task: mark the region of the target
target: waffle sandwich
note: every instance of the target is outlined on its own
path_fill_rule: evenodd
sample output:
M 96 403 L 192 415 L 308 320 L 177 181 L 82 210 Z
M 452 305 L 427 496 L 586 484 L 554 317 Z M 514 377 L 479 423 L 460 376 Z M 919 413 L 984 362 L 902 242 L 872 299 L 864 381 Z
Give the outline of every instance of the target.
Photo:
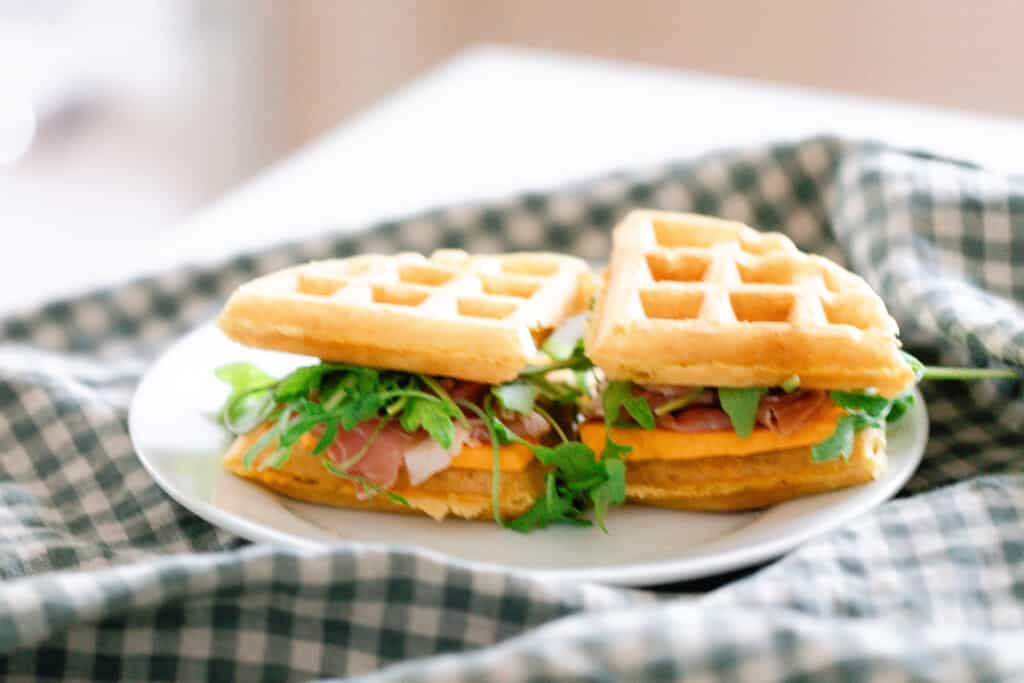
M 542 252 L 473 257 L 459 250 L 439 250 L 427 259 L 419 254 L 371 255 L 311 263 L 267 275 L 243 285 L 229 299 L 217 322 L 227 336 L 243 345 L 310 356 L 321 361 L 277 380 L 244 363 L 223 367 L 217 374 L 234 387 L 221 418 L 238 435 L 223 459 L 227 470 L 295 499 L 343 507 L 421 513 L 439 519 L 449 515 L 465 518 L 516 517 L 530 508 L 544 489 L 544 469 L 531 452 L 531 444 L 542 443 L 551 428 L 549 411 L 517 412 L 495 400 L 494 387 L 515 380 L 537 357 L 540 344 L 565 319 L 587 308 L 593 285 L 588 267 L 579 259 Z M 490 417 L 497 413 L 518 442 L 497 438 Z
M 900 352 L 896 325 L 881 300 L 864 280 L 822 257 L 801 253 L 785 235 L 759 232 L 744 225 L 703 216 L 635 210 L 617 226 L 607 280 L 586 330 L 586 351 L 613 386 L 645 404 L 610 429 L 596 420 L 581 425 L 581 439 L 596 449 L 607 438 L 633 449 L 626 458 L 627 497 L 631 502 L 691 510 L 727 511 L 757 508 L 799 496 L 869 482 L 885 470 L 885 417 L 905 409 L 915 373 Z

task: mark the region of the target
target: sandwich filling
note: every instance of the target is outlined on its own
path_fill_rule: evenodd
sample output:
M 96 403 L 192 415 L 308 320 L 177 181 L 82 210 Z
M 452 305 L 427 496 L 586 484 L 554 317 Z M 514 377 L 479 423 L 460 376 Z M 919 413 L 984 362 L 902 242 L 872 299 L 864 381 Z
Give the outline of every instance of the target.
M 456 464 L 456 459 L 465 449 L 491 445 L 491 433 L 483 419 L 473 416 L 456 422 L 447 448 L 421 426 L 408 432 L 399 420 L 390 420 L 384 415 L 358 423 L 350 431 L 339 430 L 323 453 L 335 466 L 353 475 L 360 476 L 381 489 L 390 489 L 396 482 L 400 469 L 405 466 L 410 484 L 417 486 L 435 474 Z M 499 406 L 495 413 L 510 432 L 527 441 L 538 444 L 551 430 L 551 425 L 536 409 L 524 414 L 518 414 Z M 456 402 L 465 401 L 482 408 L 490 388 L 486 385 L 445 378 L 432 378 Z M 328 428 L 319 423 L 310 433 L 319 441 Z M 371 492 L 357 485 L 360 497 L 368 497 Z
M 634 385 L 632 393 L 644 399 L 653 412 L 657 428 L 675 432 L 700 432 L 732 429 L 732 423 L 729 416 L 722 407 L 718 392 L 709 388 L 662 385 Z M 828 400 L 827 392 L 816 390 L 785 392 L 782 388 L 764 393 L 759 399 L 754 423 L 782 436 L 798 432 L 821 408 Z
M 588 390 L 587 377 L 593 368 L 579 343 L 561 348 L 544 345 L 550 364 L 525 368 L 515 381 L 499 385 L 486 385 L 452 378 L 326 362 L 298 369 L 278 380 L 245 362 L 218 368 L 216 375 L 233 388 L 219 415 L 224 425 L 237 435 L 251 434 L 252 444 L 242 457 L 243 468 L 280 468 L 286 465 L 300 439 L 316 445 L 303 450 L 318 458 L 328 473 L 351 482 L 360 498 L 383 494 L 394 502 L 409 505 L 393 488 L 404 468 L 409 484 L 416 487 L 450 466 L 483 469 L 482 449 L 490 446 L 491 493 L 495 522 L 523 532 L 552 523 L 592 524 L 586 513 L 593 509 L 593 521 L 603 528 L 605 510 L 625 500 L 625 485 L 621 451 L 608 444 L 599 458 L 589 446 L 569 439 L 566 433 L 575 416 L 577 402 Z M 506 523 L 500 513 L 501 471 L 525 467 L 534 460 L 540 461 L 545 471 L 545 492 L 527 512 Z M 560 425 L 556 415 L 569 414 Z
M 801 390 L 799 377 L 794 375 L 778 387 L 709 387 L 637 384 L 626 381 L 611 381 L 604 386 L 603 392 L 627 396 L 622 404 L 626 409 L 616 424 L 615 434 L 620 442 L 634 446 L 635 458 L 688 457 L 699 451 L 703 456 L 748 454 L 811 445 L 812 460 L 819 462 L 850 458 L 856 433 L 868 427 L 880 429 L 903 415 L 914 401 L 911 389 L 893 399 L 888 399 L 869 389 L 861 392 Z M 671 449 L 660 442 L 623 435 L 621 427 L 638 427 L 664 433 L 703 435 L 702 439 L 689 440 L 671 439 Z M 918 379 L 925 370 L 919 361 L 906 354 L 906 361 Z M 581 430 L 585 441 L 594 442 L 596 424 L 584 424 Z M 596 401 L 595 416 L 599 416 L 604 401 Z M 685 444 L 696 448 L 681 449 Z M 719 450 L 709 452 L 710 445 Z M 710 440 L 705 435 L 717 435 Z

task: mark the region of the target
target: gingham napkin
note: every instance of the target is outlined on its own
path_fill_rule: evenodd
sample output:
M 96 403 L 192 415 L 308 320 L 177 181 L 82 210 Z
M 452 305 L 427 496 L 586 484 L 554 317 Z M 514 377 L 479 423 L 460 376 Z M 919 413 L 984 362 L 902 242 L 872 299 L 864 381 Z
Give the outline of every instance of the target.
M 886 299 L 909 348 L 926 362 L 1024 365 L 1024 181 L 944 158 L 821 137 L 797 143 L 723 153 L 638 174 L 620 174 L 550 194 L 530 194 L 487 206 L 451 209 L 377 226 L 355 237 L 328 238 L 234 259 L 219 268 L 176 272 L 49 306 L 2 322 L 0 375 L 0 680 L 302 680 L 359 675 L 379 681 L 621 680 L 1007 680 L 1024 678 L 1024 475 L 1024 402 L 1017 382 L 925 385 L 932 422 L 927 458 L 900 498 L 756 573 L 696 598 L 546 581 L 514 572 L 476 571 L 405 552 L 355 548 L 303 553 L 247 544 L 189 514 L 160 491 L 136 459 L 126 428 L 126 402 L 147 363 L 178 335 L 209 317 L 232 288 L 259 273 L 303 260 L 361 252 L 453 246 L 479 251 L 548 248 L 603 260 L 609 248 L 609 229 L 626 210 L 639 206 L 715 214 L 786 232 L 805 250 L 824 253 L 863 275 Z

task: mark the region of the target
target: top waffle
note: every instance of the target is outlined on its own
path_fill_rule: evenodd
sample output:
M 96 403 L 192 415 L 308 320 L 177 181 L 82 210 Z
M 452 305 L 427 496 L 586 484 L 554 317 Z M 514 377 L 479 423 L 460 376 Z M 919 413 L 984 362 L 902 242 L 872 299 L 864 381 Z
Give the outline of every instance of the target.
M 332 361 L 447 376 L 490 384 L 512 380 L 537 355 L 537 342 L 569 316 L 585 309 L 594 287 L 586 264 L 577 258 L 545 253 L 526 253 L 476 257 L 457 250 L 438 250 L 428 259 L 419 254 L 371 255 L 309 263 L 264 276 L 242 286 L 230 298 L 217 323 L 230 338 L 250 346 L 309 355 Z
M 587 330 L 587 353 L 611 379 L 627 379 L 642 383 L 715 386 L 776 386 L 797 374 L 804 388 L 859 390 L 873 388 L 887 398 L 899 394 L 913 382 L 913 374 L 899 352 L 898 329 L 881 300 L 864 280 L 823 257 L 801 253 L 782 233 L 761 233 L 744 225 L 698 215 L 635 210 L 615 229 L 613 252 L 604 290 Z

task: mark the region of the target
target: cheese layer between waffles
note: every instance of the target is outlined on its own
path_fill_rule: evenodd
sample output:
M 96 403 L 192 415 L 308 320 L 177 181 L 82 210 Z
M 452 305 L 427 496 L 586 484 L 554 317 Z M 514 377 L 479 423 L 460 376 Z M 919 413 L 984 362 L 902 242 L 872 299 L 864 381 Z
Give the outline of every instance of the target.
M 449 515 L 469 519 L 486 519 L 492 515 L 492 449 L 490 445 L 464 448 L 449 467 L 416 486 L 410 483 L 404 469 L 390 492 L 401 496 L 409 503 L 408 507 L 392 500 L 385 495 L 361 496 L 351 481 L 336 477 L 323 467 L 320 456 L 311 454 L 317 441 L 308 435 L 299 440 L 286 463 L 278 468 L 260 468 L 260 464 L 275 451 L 273 443 L 254 457 L 250 468 L 244 465 L 244 456 L 266 429 L 261 429 L 236 438 L 223 459 L 224 467 L 231 472 L 294 499 L 346 508 L 405 513 L 422 513 L 439 520 Z M 503 518 L 513 518 L 525 512 L 544 491 L 544 474 L 542 466 L 523 445 L 513 444 L 500 448 L 501 487 L 498 501 Z
M 635 503 L 686 510 L 718 512 L 753 510 L 798 497 L 868 483 L 882 474 L 886 468 L 885 433 L 876 429 L 864 429 L 857 433 L 849 458 L 820 463 L 813 462 L 811 456 L 812 440 L 792 438 L 789 445 L 766 451 L 754 451 L 738 446 L 739 454 L 729 454 L 727 449 L 717 455 L 703 454 L 707 449 L 700 445 L 701 433 L 682 434 L 660 430 L 614 429 L 612 438 L 625 445 L 634 445 L 638 453 L 652 441 L 660 440 L 661 454 L 674 453 L 684 457 L 629 457 L 626 472 L 628 500 Z M 581 430 L 582 441 L 598 449 L 604 440 L 604 425 L 588 423 Z M 768 432 L 759 428 L 754 434 Z
M 778 386 L 796 374 L 805 389 L 873 390 L 889 398 L 901 394 L 913 381 L 913 373 L 900 354 L 896 323 L 888 314 L 883 302 L 864 280 L 823 257 L 803 253 L 782 233 L 761 233 L 745 225 L 704 216 L 651 211 L 633 211 L 614 229 L 614 244 L 604 289 L 587 329 L 586 352 L 610 379 L 649 384 L 746 387 L 751 386 Z
M 586 308 L 594 287 L 587 265 L 579 259 L 550 253 L 527 253 L 473 256 L 458 250 L 438 250 L 428 259 L 419 254 L 371 255 L 309 263 L 261 277 L 242 286 L 230 298 L 217 323 L 230 338 L 248 346 L 314 356 L 324 360 L 444 376 L 490 384 L 512 380 L 538 354 L 537 341 L 570 316 Z

